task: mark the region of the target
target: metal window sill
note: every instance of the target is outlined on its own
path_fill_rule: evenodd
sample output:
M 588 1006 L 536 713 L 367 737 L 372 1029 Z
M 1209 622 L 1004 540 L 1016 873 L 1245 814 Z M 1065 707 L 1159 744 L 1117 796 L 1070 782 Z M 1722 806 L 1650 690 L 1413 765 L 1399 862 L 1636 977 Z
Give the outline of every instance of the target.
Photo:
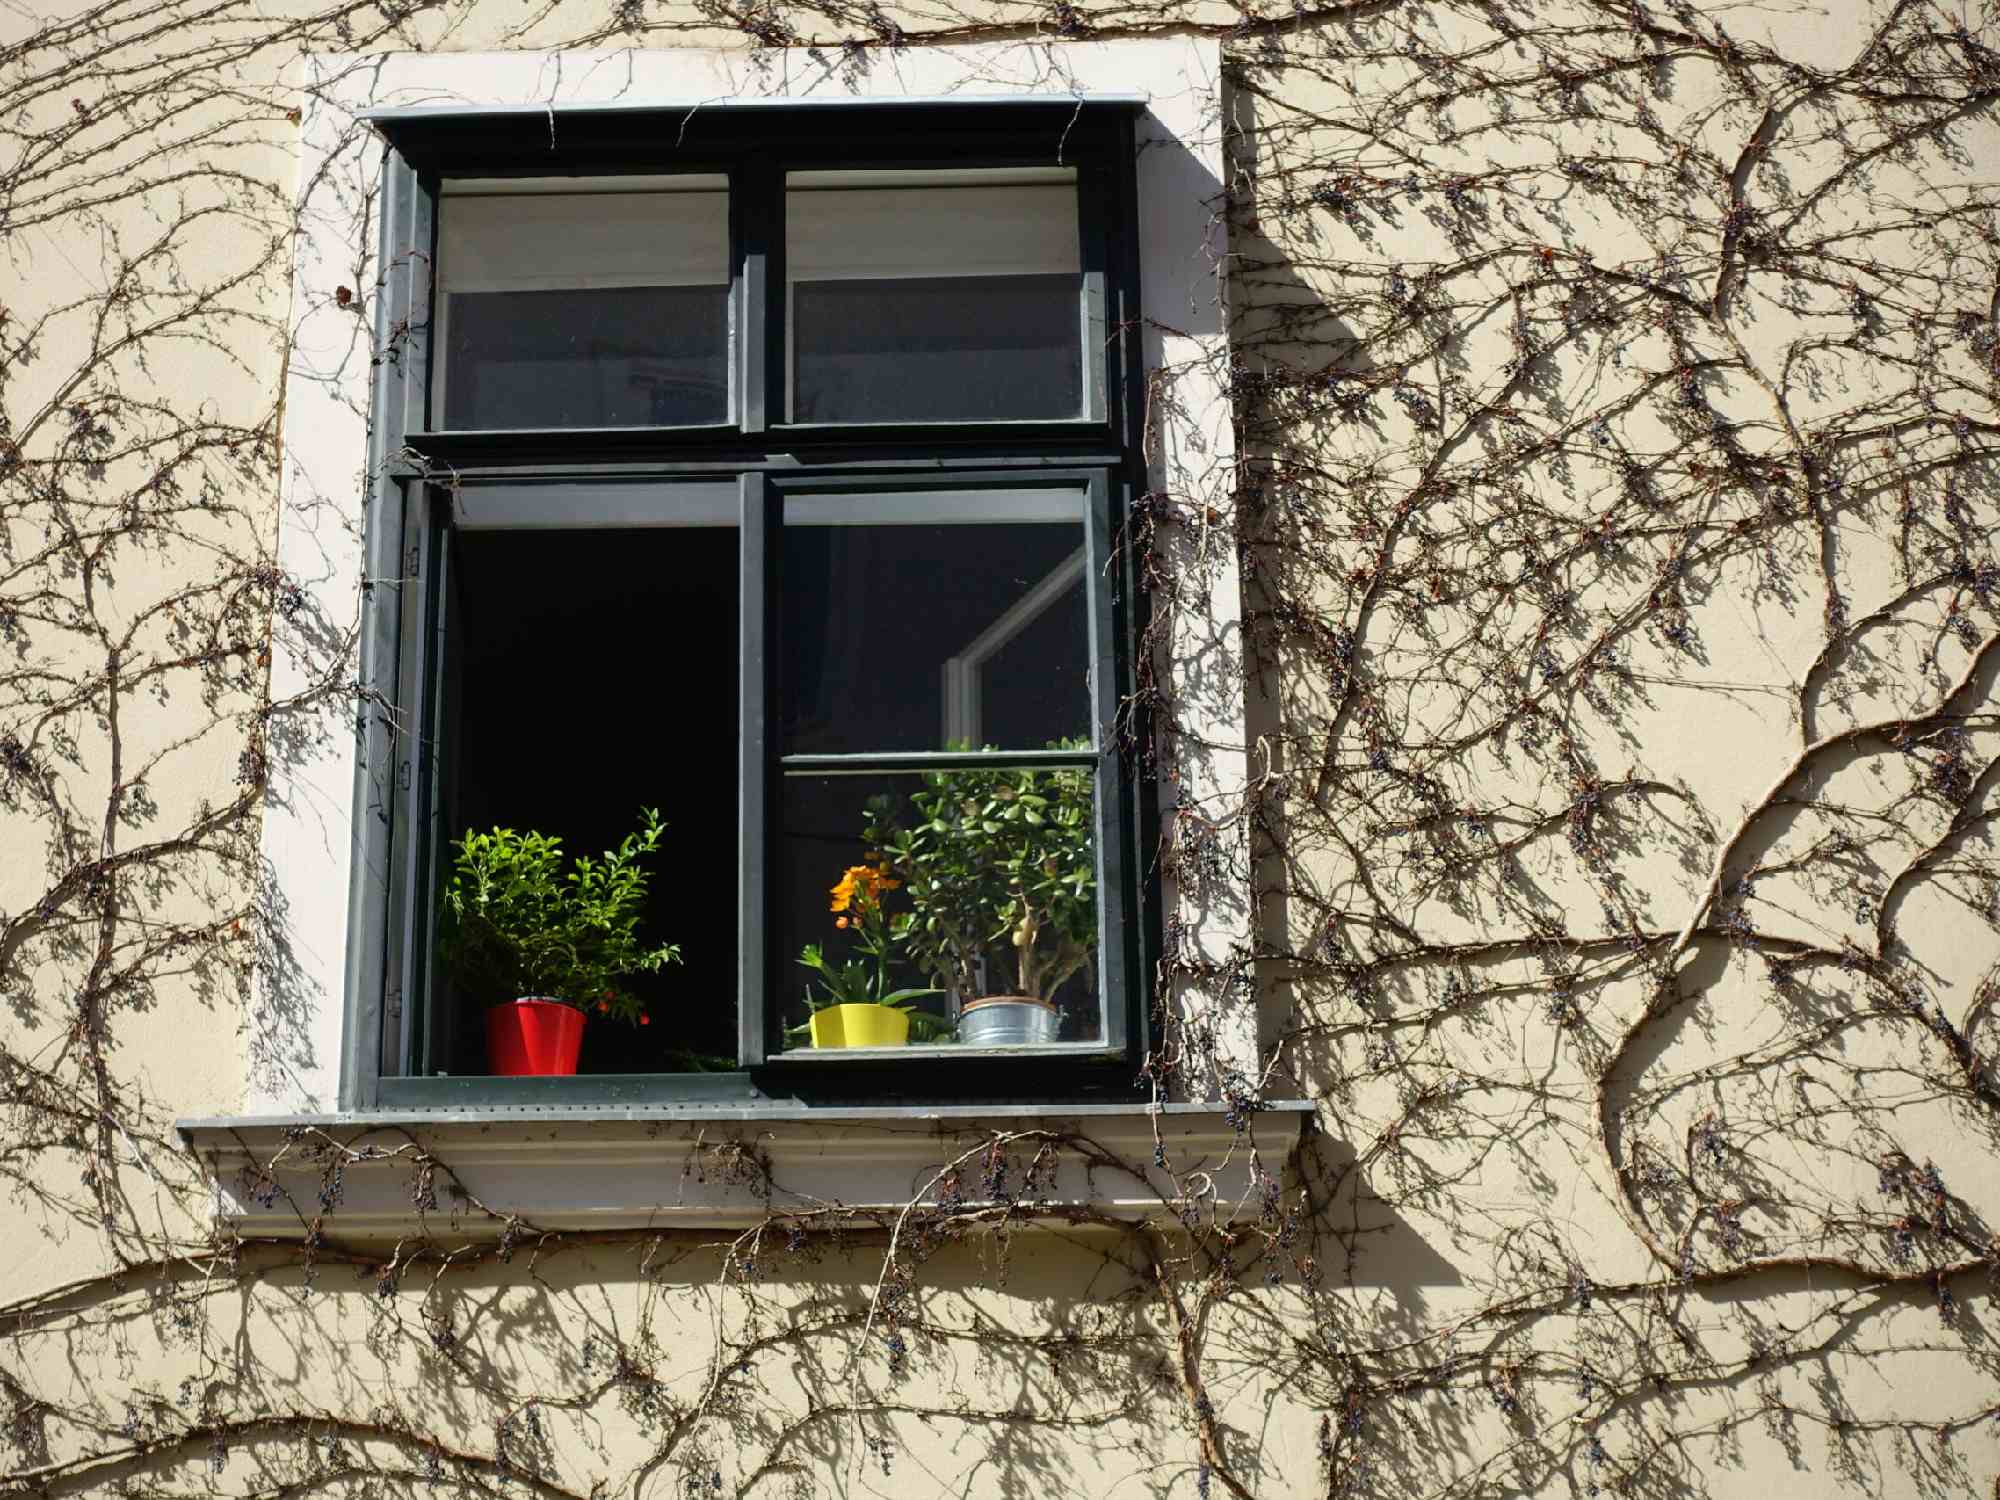
M 175 1127 L 205 1169 L 219 1227 L 246 1237 L 352 1243 L 418 1235 L 473 1241 L 534 1233 L 749 1227 L 773 1218 L 811 1224 L 888 1222 L 913 1203 L 937 1204 L 953 1191 L 944 1174 L 956 1166 L 958 1198 L 971 1210 L 987 1206 L 1036 1221 L 1198 1216 L 1222 1221 L 1258 1216 L 1267 1182 L 1286 1179 L 1295 1146 L 1314 1118 L 1310 1101 L 1263 1104 L 1244 1121 L 1216 1104 L 842 1106 L 665 1104 L 530 1110 L 505 1108 L 185 1119 Z

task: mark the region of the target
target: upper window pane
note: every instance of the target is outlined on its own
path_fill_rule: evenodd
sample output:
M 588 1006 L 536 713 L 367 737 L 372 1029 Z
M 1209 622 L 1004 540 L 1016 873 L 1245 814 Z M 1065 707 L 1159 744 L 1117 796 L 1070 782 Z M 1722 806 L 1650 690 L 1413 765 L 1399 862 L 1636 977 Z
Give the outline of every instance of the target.
M 438 331 L 439 369 L 433 402 L 447 430 L 534 429 L 700 425 L 729 420 L 729 241 L 726 178 L 446 180 L 439 200 Z
M 785 504 L 780 591 L 782 743 L 785 754 L 896 752 L 965 748 L 1037 749 L 1092 740 L 1086 551 L 1080 492 L 1048 491 L 796 495 Z
M 786 207 L 793 421 L 807 423 L 962 422 L 1072 419 L 1083 414 L 1083 306 L 1075 173 L 1068 168 L 950 172 L 797 172 L 787 176 Z

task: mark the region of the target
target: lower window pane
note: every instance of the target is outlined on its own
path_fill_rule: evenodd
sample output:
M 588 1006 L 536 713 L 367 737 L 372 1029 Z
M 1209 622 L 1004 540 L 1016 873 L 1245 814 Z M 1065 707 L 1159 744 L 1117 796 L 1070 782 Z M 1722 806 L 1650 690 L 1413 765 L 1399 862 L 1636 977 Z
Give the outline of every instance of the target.
M 734 528 L 705 526 L 579 532 L 523 531 L 462 532 L 456 535 L 443 626 L 439 737 L 443 829 L 451 841 L 499 828 L 560 838 L 564 862 L 552 885 L 559 892 L 575 855 L 597 860 L 640 826 L 643 808 L 656 809 L 665 827 L 656 850 L 636 862 L 649 878 L 632 945 L 641 954 L 677 943 L 680 957 L 656 968 L 607 973 L 595 993 L 574 993 L 588 967 L 545 961 L 530 981 L 510 958 L 455 946 L 448 911 L 440 909 L 424 1072 L 488 1074 L 486 1013 L 520 985 L 574 1004 L 585 1016 L 579 1073 L 728 1071 L 737 1067 L 738 906 L 738 534 Z M 600 942 L 588 926 L 530 925 L 527 938 L 548 948 Z M 656 705 L 662 698 L 699 709 L 663 730 Z M 439 850 L 439 902 L 444 907 L 457 851 Z
M 1081 416 L 1081 278 L 1074 274 L 834 280 L 793 285 L 794 421 L 811 423 L 1060 420 Z
M 728 286 L 453 292 L 447 299 L 443 426 L 452 430 L 541 429 L 714 424 L 727 421 Z
M 779 921 L 774 966 L 782 1049 L 893 1044 L 917 1048 L 1102 1041 L 1093 778 L 1090 768 L 1030 769 L 1002 765 L 926 772 L 787 775 L 782 784 L 779 856 L 772 883 Z

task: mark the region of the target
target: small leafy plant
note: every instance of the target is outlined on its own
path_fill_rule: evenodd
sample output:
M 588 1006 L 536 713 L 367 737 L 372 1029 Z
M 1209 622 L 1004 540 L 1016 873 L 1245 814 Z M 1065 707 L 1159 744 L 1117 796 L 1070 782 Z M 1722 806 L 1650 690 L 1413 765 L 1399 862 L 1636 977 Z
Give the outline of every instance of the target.
M 927 772 L 903 808 L 887 795 L 870 799 L 865 836 L 907 888 L 912 910 L 895 937 L 933 981 L 970 999 L 981 995 L 980 965 L 989 948 L 1005 939 L 1013 947 L 1015 994 L 1044 1000 L 1090 960 L 1097 940 L 1092 780 L 1086 768 L 974 768 Z M 1076 749 L 1077 741 L 1062 741 L 1049 748 Z
M 566 861 L 559 837 L 498 827 L 488 832 L 470 832 L 454 843 L 455 861 L 445 895 L 440 950 L 461 985 L 492 1003 L 540 995 L 640 1025 L 650 1024 L 641 1000 L 617 982 L 632 974 L 657 971 L 681 958 L 678 944 L 644 945 L 637 933 L 651 878 L 639 860 L 657 850 L 664 827 L 655 809 L 643 809 L 641 828 L 596 860 L 582 855 Z

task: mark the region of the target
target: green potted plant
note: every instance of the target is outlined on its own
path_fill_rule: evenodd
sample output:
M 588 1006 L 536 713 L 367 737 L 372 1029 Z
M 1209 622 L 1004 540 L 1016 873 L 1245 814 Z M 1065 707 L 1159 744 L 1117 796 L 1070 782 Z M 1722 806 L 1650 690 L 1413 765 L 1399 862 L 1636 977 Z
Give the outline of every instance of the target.
M 887 796 L 870 799 L 865 836 L 905 885 L 912 910 L 896 931 L 897 940 L 931 979 L 960 998 L 959 1040 L 971 1044 L 1054 1041 L 1060 1020 L 1051 998 L 1061 984 L 1091 963 L 1097 942 L 1092 777 L 1088 768 L 972 768 L 927 772 L 903 808 Z M 989 992 L 995 981 L 1012 985 L 1007 992 Z
M 490 1002 L 486 1024 L 490 1068 L 502 1076 L 574 1074 L 587 1011 L 643 1026 L 651 1023 L 641 1000 L 619 983 L 623 978 L 680 961 L 678 944 L 644 945 L 638 931 L 650 879 L 639 860 L 657 849 L 663 827 L 656 810 L 643 808 L 641 828 L 597 860 L 582 855 L 566 861 L 559 837 L 498 827 L 486 832 L 470 832 L 453 844 L 455 859 L 444 897 L 440 950 L 461 988 Z
M 897 930 L 908 922 L 908 914 L 892 919 L 885 910 L 883 897 L 901 886 L 878 856 L 875 862 L 848 867 L 830 891 L 829 911 L 834 915 L 836 929 L 848 932 L 862 957 L 835 962 L 816 944 L 805 944 L 798 962 L 819 977 L 820 994 L 808 986 L 805 997 L 809 1019 L 792 1034 L 806 1033 L 815 1048 L 902 1045 L 914 1035 L 920 1040 L 936 1040 L 946 1030 L 936 1019 L 912 1008 L 916 1000 L 940 992 L 930 988 L 887 989 Z

